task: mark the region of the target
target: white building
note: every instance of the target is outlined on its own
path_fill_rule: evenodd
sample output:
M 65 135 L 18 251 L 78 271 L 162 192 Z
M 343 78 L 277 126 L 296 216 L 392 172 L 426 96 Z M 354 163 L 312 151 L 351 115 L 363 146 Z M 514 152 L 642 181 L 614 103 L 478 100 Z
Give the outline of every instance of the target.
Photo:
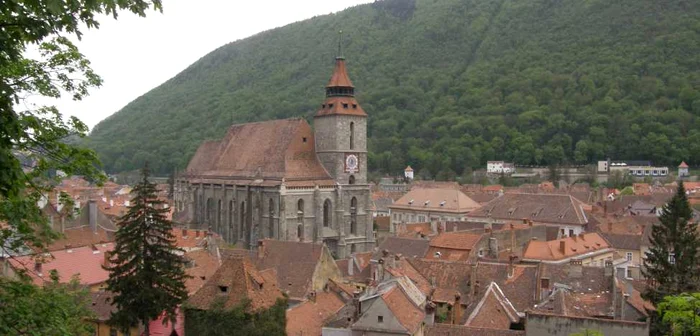
M 488 161 L 487 164 L 487 173 L 498 173 L 496 174 L 504 173 L 508 174 L 515 173 L 515 167 L 513 163 L 507 163 L 503 161 Z
M 654 177 L 666 176 L 670 173 L 668 167 L 661 167 L 653 166 L 649 163 L 644 161 L 632 161 L 628 162 L 618 161 L 611 161 L 598 161 L 598 172 L 605 173 L 619 171 L 623 173 L 627 173 L 633 176 L 640 177 L 650 176 Z
M 405 178 L 409 180 L 413 180 L 414 178 L 414 172 L 410 165 L 408 166 L 407 166 L 404 172 L 405 174 Z

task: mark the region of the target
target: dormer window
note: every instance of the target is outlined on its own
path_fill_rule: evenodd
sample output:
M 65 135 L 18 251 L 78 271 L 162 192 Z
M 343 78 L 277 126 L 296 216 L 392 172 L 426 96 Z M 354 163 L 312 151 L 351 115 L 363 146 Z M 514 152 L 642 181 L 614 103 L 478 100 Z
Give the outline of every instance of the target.
M 325 102 L 323 105 L 322 103 L 322 108 L 325 108 L 326 106 Z
M 348 104 L 347 103 L 343 103 L 343 108 L 346 109 L 348 108 Z
M 357 104 L 352 104 L 353 109 L 357 109 Z
M 334 108 L 333 107 L 334 104 L 328 104 L 329 109 L 330 108 Z
M 303 143 L 307 143 L 307 137 L 303 137 L 302 139 Z
M 228 291 L 228 286 L 219 285 L 218 287 L 219 287 L 221 293 L 227 293 Z

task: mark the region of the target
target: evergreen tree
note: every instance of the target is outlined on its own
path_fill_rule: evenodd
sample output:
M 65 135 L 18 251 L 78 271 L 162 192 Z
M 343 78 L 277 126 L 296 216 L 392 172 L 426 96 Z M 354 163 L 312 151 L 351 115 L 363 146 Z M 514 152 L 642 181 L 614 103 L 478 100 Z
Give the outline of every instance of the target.
M 156 185 L 148 181 L 149 172 L 147 167 L 142 170 L 142 181 L 131 191 L 134 195 L 127 213 L 120 220 L 116 237 L 116 246 L 110 261 L 110 266 L 104 268 L 110 272 L 107 289 L 115 293 L 113 301 L 118 310 L 111 315 L 110 323 L 125 330 L 141 323 L 145 326 L 145 335 L 149 335 L 148 323 L 164 312 L 174 324 L 176 313 L 176 308 L 188 297 L 184 282 L 187 277 L 184 270 L 184 258 L 177 252 L 183 252 L 176 247 L 172 230 L 172 222 L 166 219 L 164 214 L 169 211 L 164 206 L 164 201 L 158 200 Z
M 660 224 L 653 226 L 650 241 L 651 247 L 646 253 L 644 275 L 651 282 L 644 294 L 645 298 L 656 304 L 662 301 L 665 296 L 698 291 L 699 285 L 700 239 L 697 233 L 697 223 L 691 223 L 692 213 L 682 181 L 681 180 L 676 194 L 664 208 L 659 220 Z

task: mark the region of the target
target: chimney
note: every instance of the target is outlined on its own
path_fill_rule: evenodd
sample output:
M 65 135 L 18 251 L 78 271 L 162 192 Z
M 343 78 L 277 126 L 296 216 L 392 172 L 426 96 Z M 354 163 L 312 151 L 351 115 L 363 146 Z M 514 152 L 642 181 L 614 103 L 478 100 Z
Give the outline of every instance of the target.
M 396 254 L 394 257 L 395 261 L 395 265 L 393 265 L 397 268 L 401 268 L 402 266 L 402 254 Z
M 354 322 L 358 320 L 360 315 L 361 315 L 361 308 L 359 299 L 360 293 L 357 291 L 353 293 L 353 296 L 352 303 L 354 307 L 353 316 L 353 322 Z
M 565 239 L 561 239 L 563 240 L 560 240 L 559 249 L 562 254 L 566 254 L 566 244 Z
M 106 267 L 110 266 L 111 263 L 110 262 L 111 253 L 106 251 L 103 254 L 103 260 L 102 264 L 105 268 Z
M 605 263 L 604 276 L 609 277 L 611 277 L 613 274 L 613 265 L 612 261 L 608 260 L 606 260 Z
M 316 291 L 311 291 L 308 296 L 310 301 L 312 302 L 316 302 Z
M 88 203 L 88 218 L 89 226 L 94 234 L 97 230 L 97 205 L 95 200 L 89 200 Z
M 435 220 L 431 220 L 430 225 L 432 233 L 438 233 L 438 229 L 437 222 Z
M 488 241 L 488 252 L 489 258 L 497 259 L 498 257 L 498 242 L 497 238 L 493 237 L 490 237 Z
M 112 207 L 114 206 L 114 200 L 110 200 L 109 203 L 111 208 Z
M 507 274 L 508 278 L 509 278 L 513 277 L 514 273 L 514 264 L 517 259 L 517 256 L 511 253 L 511 254 L 509 257 L 508 271 Z
M 570 260 L 569 269 L 569 276 L 573 278 L 581 278 L 582 276 L 582 261 L 580 260 L 576 260 L 572 259 Z
M 461 320 L 461 295 L 458 291 L 454 297 L 455 299 L 453 308 L 452 313 L 453 311 L 453 319 L 452 324 L 456 324 L 454 325 L 460 324 Z
M 613 228 L 613 224 L 612 221 L 608 221 L 608 233 L 612 233 Z
M 584 233 L 582 232 L 580 233 L 578 234 L 580 235 L 578 235 L 581 240 L 584 241 L 585 241 Z
M 195 238 L 199 238 L 200 235 L 200 231 L 198 230 L 193 231 L 195 232 Z
M 533 221 L 532 220 L 528 220 L 528 226 L 532 227 L 533 225 Z
M 348 260 L 348 266 L 347 273 L 349 276 L 353 276 L 354 274 L 354 258 L 355 257 L 351 256 L 350 257 Z
M 42 274 L 43 266 L 42 268 L 42 263 L 40 261 L 36 261 L 34 267 L 35 272 L 39 275 L 41 276 Z
M 183 237 L 187 237 L 188 233 L 187 229 L 185 228 L 183 228 L 182 231 L 182 235 Z
M 265 255 L 265 247 L 264 240 L 259 240 L 258 243 L 257 254 L 259 259 L 262 259 Z

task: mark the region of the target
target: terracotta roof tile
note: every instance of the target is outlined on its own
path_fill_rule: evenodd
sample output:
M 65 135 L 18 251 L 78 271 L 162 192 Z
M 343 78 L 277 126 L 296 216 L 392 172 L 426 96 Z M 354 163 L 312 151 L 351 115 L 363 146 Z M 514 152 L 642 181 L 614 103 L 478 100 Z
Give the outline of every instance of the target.
M 105 252 L 111 252 L 114 247 L 113 243 L 95 245 L 94 249 L 90 246 L 54 251 L 48 257 L 39 257 L 42 259 L 41 272 L 38 272 L 35 268 L 35 256 L 23 256 L 14 258 L 9 261 L 13 268 L 17 270 L 28 269 L 28 274 L 37 285 L 41 285 L 45 282 L 50 282 L 50 270 L 56 270 L 59 274 L 60 282 L 68 282 L 74 274 L 80 276 L 80 284 L 93 285 L 104 283 L 108 278 L 108 272 L 102 268 L 104 262 Z
M 232 125 L 221 141 L 209 141 L 202 143 L 188 165 L 187 174 L 191 176 L 233 179 L 237 178 L 242 179 L 258 180 L 273 179 L 279 181 L 283 178 L 296 181 L 315 180 L 323 182 L 332 180 L 326 171 L 321 165 L 316 156 L 313 135 L 310 125 L 304 119 L 288 119 L 262 122 Z
M 426 336 L 521 336 L 525 335 L 525 331 L 510 330 L 479 328 L 458 325 L 444 324 L 439 324 L 437 323 L 431 326 L 426 326 Z
M 463 298 L 467 298 L 467 296 L 470 292 L 470 280 L 472 273 L 472 265 L 465 262 L 422 259 L 408 259 L 409 263 L 426 279 L 437 288 L 433 296 L 433 301 L 438 302 L 453 303 L 455 299 L 454 294 L 459 292 Z
M 610 244 L 597 233 L 587 233 L 580 236 L 574 236 L 551 241 L 529 241 L 523 252 L 523 259 L 556 261 L 592 252 L 599 251 L 610 248 Z
M 114 234 L 98 226 L 94 232 L 89 226 L 81 226 L 81 227 L 65 229 L 63 233 L 64 237 L 55 241 L 47 247 L 48 251 L 62 250 L 68 248 L 69 246 L 73 248 L 103 243 L 112 242 L 114 239 Z
M 321 262 L 321 255 L 327 250 L 324 245 L 320 244 L 265 239 L 260 241 L 263 249 L 261 252 L 261 246 L 258 247 L 258 255 L 252 257 L 259 269 L 268 269 L 272 268 L 276 269 L 280 289 L 287 292 L 291 298 L 301 299 L 306 297 L 306 295 L 311 289 L 313 276 L 318 263 Z M 341 276 L 340 270 L 337 270 L 337 276 Z
M 435 188 L 414 188 L 398 200 L 388 208 L 392 209 L 416 209 L 422 211 L 426 210 L 433 211 L 461 213 L 471 212 L 481 206 L 458 189 L 444 188 L 439 189 Z
M 382 295 L 382 298 L 395 317 L 404 328 L 412 334 L 416 332 L 421 325 L 425 317 L 425 312 L 420 308 L 415 306 L 403 291 L 400 286 L 396 286 Z
M 477 242 L 481 239 L 481 235 L 468 232 L 447 232 L 440 234 L 431 240 L 429 246 L 434 247 L 450 249 L 463 250 L 472 250 Z
M 470 213 L 468 217 L 485 218 L 491 218 L 501 220 L 516 220 L 529 219 L 535 222 L 558 224 L 568 224 L 587 225 L 587 220 L 584 213 L 584 204 L 578 200 L 569 195 L 563 194 L 540 194 L 518 193 L 507 193 L 502 196 L 497 198 L 478 209 Z
M 186 273 L 192 277 L 186 280 L 186 286 L 189 294 L 193 294 L 199 290 L 206 282 L 210 278 L 216 273 L 220 265 L 219 259 L 205 250 L 197 250 L 195 251 L 187 252 L 184 257 L 194 264 L 187 268 Z
M 517 264 L 513 266 L 512 276 L 509 277 L 508 264 L 504 263 L 495 263 L 479 262 L 475 267 L 474 273 L 476 277 L 473 282 L 475 287 L 475 297 L 482 297 L 491 282 L 495 282 L 499 286 L 503 293 L 518 312 L 523 312 L 527 309 L 531 308 L 537 301 L 535 297 L 537 282 L 537 267 L 530 265 L 521 265 Z M 469 312 L 476 307 L 470 304 L 467 311 Z
M 278 298 L 282 298 L 282 293 L 278 287 L 274 272 L 259 272 L 248 258 L 230 258 L 225 260 L 213 276 L 207 280 L 205 284 L 187 301 L 198 309 L 209 309 L 217 298 L 225 298 L 224 307 L 229 308 L 241 303 L 243 299 L 248 299 L 252 302 L 250 307 L 253 311 L 273 306 Z
M 520 319 L 518 313 L 495 282 L 492 282 L 468 318 L 466 324 L 468 326 L 495 329 L 509 329 L 512 323 L 517 323 Z
M 370 259 L 374 260 L 378 260 L 382 257 L 383 251 L 387 251 L 392 254 L 400 254 L 408 258 L 413 257 L 423 257 L 427 251 L 429 246 L 429 241 L 424 239 L 403 238 L 395 237 L 387 237 L 378 247 Z
M 295 336 L 321 335 L 321 331 L 325 321 L 330 317 L 337 313 L 344 305 L 343 301 L 334 293 L 330 292 L 321 292 L 316 294 L 315 299 L 306 301 L 287 310 L 286 315 L 287 320 L 286 329 L 287 336 Z
M 394 277 L 398 278 L 404 276 L 408 277 L 422 293 L 426 296 L 430 295 L 432 287 L 426 278 L 419 272 L 418 272 L 407 260 L 403 259 L 395 262 L 393 267 L 387 266 L 386 270 Z

